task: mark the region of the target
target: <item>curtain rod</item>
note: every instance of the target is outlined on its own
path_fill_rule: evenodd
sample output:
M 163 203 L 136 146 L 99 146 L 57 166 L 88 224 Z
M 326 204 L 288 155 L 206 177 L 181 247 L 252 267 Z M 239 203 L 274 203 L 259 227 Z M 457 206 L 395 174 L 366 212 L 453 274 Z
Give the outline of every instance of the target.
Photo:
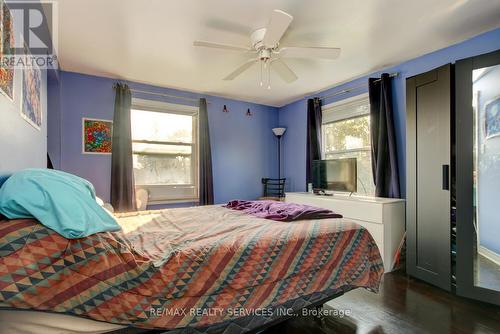
M 348 93 L 356 89 L 366 87 L 367 84 L 366 83 L 346 88 L 334 93 L 321 97 L 320 96 L 320 100 L 323 100 L 327 99 L 343 94 Z M 389 77 L 397 77 L 399 74 L 399 72 L 396 72 L 389 74 Z M 377 82 L 381 80 L 382 79 L 376 79 L 375 82 Z
M 192 98 L 183 96 L 167 94 L 165 93 L 152 92 L 143 90 L 141 90 L 130 88 L 130 91 L 133 92 L 145 94 L 155 95 L 157 96 L 170 97 L 170 98 L 186 100 L 186 101 L 199 102 L 199 98 Z M 114 84 L 113 87 L 114 89 L 116 86 L 116 84 Z M 207 104 L 209 104 L 209 103 L 207 100 Z
M 193 98 L 175 95 L 168 94 L 164 93 L 151 92 L 142 90 L 132 89 L 130 90 L 133 92 L 147 94 L 160 96 L 173 98 L 178 99 L 180 99 L 188 101 L 199 102 L 199 98 Z

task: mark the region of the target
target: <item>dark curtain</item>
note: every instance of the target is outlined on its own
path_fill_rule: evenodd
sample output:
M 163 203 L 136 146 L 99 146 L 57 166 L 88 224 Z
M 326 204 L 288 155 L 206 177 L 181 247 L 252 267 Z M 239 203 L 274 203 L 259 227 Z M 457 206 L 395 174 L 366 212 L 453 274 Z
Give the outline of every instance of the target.
M 133 173 L 132 146 L 131 133 L 131 93 L 127 84 L 115 84 L 115 101 L 113 123 L 112 150 L 111 179 L 111 203 L 116 212 L 123 212 L 136 211 L 135 188 Z
M 211 151 L 209 127 L 207 109 L 207 103 L 205 98 L 201 98 L 199 104 L 199 157 L 200 161 L 199 166 L 199 205 L 209 205 L 214 204 L 213 184 Z
M 306 164 L 306 190 L 308 183 L 312 183 L 312 164 L 313 160 L 321 160 L 321 144 L 322 140 L 321 133 L 322 120 L 321 99 L 317 98 L 308 99 L 307 104 L 307 129 Z
M 51 159 L 48 153 L 47 154 L 47 169 L 54 169 L 54 167 Z
M 393 115 L 391 81 L 389 74 L 383 73 L 380 79 L 369 78 L 370 119 L 372 150 L 372 171 L 376 190 L 375 195 L 379 197 L 400 198 L 400 190 L 397 151 Z

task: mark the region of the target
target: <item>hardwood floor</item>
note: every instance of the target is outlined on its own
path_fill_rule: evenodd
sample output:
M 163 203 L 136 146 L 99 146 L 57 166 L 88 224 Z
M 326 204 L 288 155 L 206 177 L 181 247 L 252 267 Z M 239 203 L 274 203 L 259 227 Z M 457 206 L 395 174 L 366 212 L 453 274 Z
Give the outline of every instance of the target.
M 458 334 L 473 333 L 500 333 L 500 307 L 474 301 L 457 296 L 418 280 L 410 278 L 399 272 L 384 275 L 379 294 L 375 294 L 363 289 L 352 291 L 324 305 L 326 310 L 334 309 L 338 311 L 350 312 L 350 315 L 342 317 L 336 316 L 324 317 L 321 321 L 313 317 L 307 317 L 295 318 L 265 331 L 265 334 L 278 333 L 294 334 L 299 333 L 346 333 L 351 334 L 358 333 L 384 333 L 388 334 L 397 333 L 454 333 Z

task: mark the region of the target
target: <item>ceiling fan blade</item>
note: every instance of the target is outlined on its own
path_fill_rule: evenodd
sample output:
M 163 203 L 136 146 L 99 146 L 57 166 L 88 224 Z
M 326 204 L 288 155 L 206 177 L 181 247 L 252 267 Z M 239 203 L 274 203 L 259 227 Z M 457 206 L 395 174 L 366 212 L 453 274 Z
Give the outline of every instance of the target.
M 251 59 L 243 64 L 239 67 L 224 78 L 223 80 L 232 80 L 248 69 L 258 61 L 258 59 Z
M 278 59 L 273 61 L 270 65 L 273 69 L 285 82 L 290 83 L 298 79 L 297 75 L 282 61 Z
M 238 46 L 227 44 L 218 43 L 203 41 L 193 41 L 193 46 L 199 47 L 203 47 L 221 49 L 237 51 L 250 51 L 250 48 L 242 46 Z
M 340 48 L 318 47 L 283 47 L 279 52 L 280 57 L 297 58 L 307 58 L 330 59 L 335 59 L 339 57 L 341 50 Z
M 273 10 L 271 18 L 269 23 L 266 28 L 266 32 L 263 39 L 263 43 L 265 47 L 272 48 L 276 46 L 279 42 L 285 32 L 292 21 L 294 17 L 284 11 L 278 10 Z

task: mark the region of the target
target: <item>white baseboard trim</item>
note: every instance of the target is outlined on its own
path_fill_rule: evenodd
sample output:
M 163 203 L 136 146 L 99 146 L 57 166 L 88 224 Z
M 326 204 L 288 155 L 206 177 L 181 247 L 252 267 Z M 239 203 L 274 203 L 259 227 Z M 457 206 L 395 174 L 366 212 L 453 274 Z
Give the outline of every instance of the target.
M 500 255 L 493 251 L 483 246 L 479 245 L 478 249 L 478 253 L 483 256 L 494 262 L 498 265 L 500 265 Z

